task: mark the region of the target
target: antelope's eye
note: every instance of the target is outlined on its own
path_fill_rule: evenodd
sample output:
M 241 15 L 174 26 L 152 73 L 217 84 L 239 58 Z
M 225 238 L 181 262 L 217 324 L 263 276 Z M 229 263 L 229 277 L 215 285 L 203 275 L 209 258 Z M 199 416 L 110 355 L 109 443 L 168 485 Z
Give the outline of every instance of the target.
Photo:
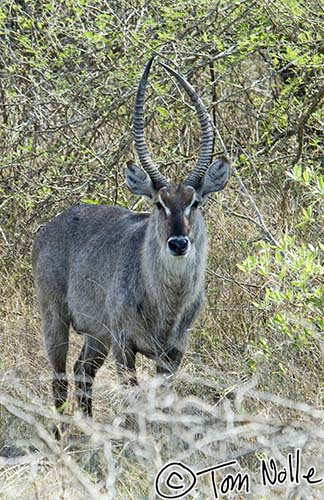
M 194 209 L 198 207 L 199 203 L 197 200 L 192 204 L 191 208 L 195 208 Z

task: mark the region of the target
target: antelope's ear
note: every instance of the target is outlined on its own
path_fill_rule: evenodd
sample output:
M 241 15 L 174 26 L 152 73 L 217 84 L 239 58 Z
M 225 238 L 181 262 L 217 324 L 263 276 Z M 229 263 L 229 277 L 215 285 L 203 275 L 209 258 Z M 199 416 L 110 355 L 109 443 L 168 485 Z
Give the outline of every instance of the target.
M 223 190 L 228 181 L 229 175 L 229 162 L 224 156 L 215 160 L 208 168 L 205 174 L 201 180 L 200 185 L 197 190 L 198 198 L 200 202 L 204 201 L 209 193 L 216 192 Z
M 147 173 L 138 167 L 132 162 L 128 162 L 127 167 L 124 171 L 126 183 L 131 192 L 138 195 L 142 195 L 147 197 L 153 200 L 157 197 L 157 193 L 149 176 Z

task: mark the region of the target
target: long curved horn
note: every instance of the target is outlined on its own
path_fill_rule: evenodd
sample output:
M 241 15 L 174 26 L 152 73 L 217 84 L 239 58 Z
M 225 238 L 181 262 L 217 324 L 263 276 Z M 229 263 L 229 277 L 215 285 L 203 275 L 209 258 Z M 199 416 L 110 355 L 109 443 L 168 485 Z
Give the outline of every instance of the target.
M 195 168 L 189 175 L 184 183 L 193 187 L 197 187 L 201 179 L 205 173 L 211 161 L 214 143 L 214 139 L 212 125 L 210 117 L 202 101 L 194 89 L 184 76 L 179 73 L 172 68 L 163 63 L 158 63 L 176 78 L 186 91 L 193 104 L 198 115 L 201 129 L 201 147 L 199 156 Z
M 135 104 L 133 118 L 133 125 L 135 145 L 138 156 L 142 167 L 147 172 L 156 188 L 158 189 L 168 184 L 167 180 L 160 172 L 153 162 L 146 144 L 144 136 L 144 114 L 143 110 L 144 102 L 144 98 L 148 77 L 154 57 L 152 57 L 147 64 L 145 68 L 139 84 Z

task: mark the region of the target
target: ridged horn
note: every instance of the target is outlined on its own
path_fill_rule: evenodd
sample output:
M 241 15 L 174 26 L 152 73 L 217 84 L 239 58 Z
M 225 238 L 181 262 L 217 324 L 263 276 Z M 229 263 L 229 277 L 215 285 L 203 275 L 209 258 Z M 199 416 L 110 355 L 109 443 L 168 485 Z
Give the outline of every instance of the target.
M 146 65 L 139 84 L 134 108 L 133 119 L 133 126 L 135 145 L 139 160 L 142 167 L 149 175 L 155 187 L 158 189 L 168 184 L 167 178 L 165 178 L 154 164 L 152 160 L 147 146 L 145 141 L 144 132 L 144 114 L 143 110 L 144 104 L 144 99 L 148 76 L 151 68 L 154 57 L 152 57 Z
M 185 181 L 185 184 L 195 187 L 199 186 L 199 182 L 205 173 L 211 162 L 214 142 L 214 139 L 212 125 L 210 117 L 202 101 L 194 89 L 184 76 L 167 65 L 163 63 L 159 62 L 159 64 L 175 77 L 186 91 L 191 101 L 194 106 L 198 116 L 201 129 L 201 144 L 200 153 L 195 168 L 189 175 Z

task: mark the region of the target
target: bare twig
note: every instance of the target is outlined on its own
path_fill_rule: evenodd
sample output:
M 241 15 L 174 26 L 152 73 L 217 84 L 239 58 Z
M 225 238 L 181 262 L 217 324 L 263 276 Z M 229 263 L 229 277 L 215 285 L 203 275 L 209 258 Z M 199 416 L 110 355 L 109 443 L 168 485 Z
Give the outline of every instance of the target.
M 231 166 L 232 171 L 240 186 L 244 194 L 247 198 L 249 202 L 257 217 L 258 221 L 259 227 L 261 227 L 263 232 L 269 241 L 274 245 L 278 246 L 277 240 L 273 237 L 271 233 L 268 229 L 264 221 L 263 217 L 254 200 L 252 196 L 249 192 L 241 178 L 233 163 Z M 223 150 L 227 157 L 229 156 L 226 146 L 223 140 L 217 127 L 214 127 L 214 129 L 223 149 Z

